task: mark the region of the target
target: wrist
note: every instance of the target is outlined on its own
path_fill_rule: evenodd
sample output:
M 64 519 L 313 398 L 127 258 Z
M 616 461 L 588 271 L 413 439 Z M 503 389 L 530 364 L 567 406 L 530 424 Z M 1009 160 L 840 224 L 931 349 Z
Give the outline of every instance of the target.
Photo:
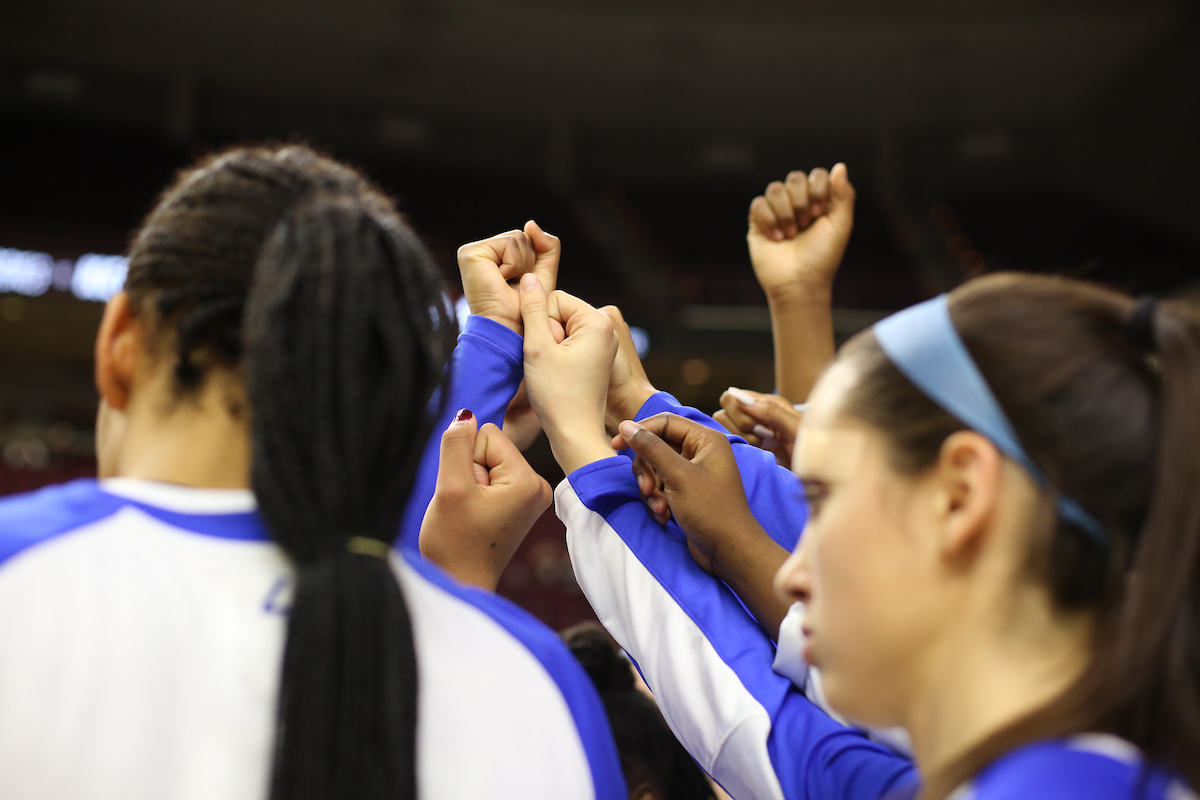
M 647 381 L 638 380 L 614 389 L 609 394 L 606 411 L 606 425 L 613 428 L 622 421 L 634 419 L 644 405 L 658 390 Z
M 504 316 L 483 313 L 476 315 L 500 325 L 514 332 L 519 336 L 523 336 L 523 325 L 521 320 L 513 320 Z
M 761 552 L 765 545 L 775 543 L 752 515 L 748 515 L 748 519 L 734 519 L 727 523 L 727 533 L 720 537 L 721 544 L 713 550 L 711 557 L 711 573 L 734 588 L 741 583 L 741 578 L 748 566 L 753 564 L 761 558 Z
M 461 560 L 441 559 L 425 555 L 426 559 L 432 562 L 461 583 L 476 587 L 494 593 L 499 583 L 500 573 L 489 565 L 477 564 Z
M 566 476 L 587 465 L 616 455 L 610 444 L 610 440 L 602 426 L 580 425 L 545 426 L 546 434 L 556 461 Z
M 832 276 L 830 279 L 818 278 L 804 278 L 764 287 L 768 302 L 772 309 L 817 306 L 828 308 L 831 304 L 832 290 Z

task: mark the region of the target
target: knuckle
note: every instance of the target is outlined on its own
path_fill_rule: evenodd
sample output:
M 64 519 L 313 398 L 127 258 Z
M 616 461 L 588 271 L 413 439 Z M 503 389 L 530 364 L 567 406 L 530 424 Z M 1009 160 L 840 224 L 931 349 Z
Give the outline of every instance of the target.
M 459 508 L 467 501 L 469 496 L 466 487 L 456 482 L 442 485 L 436 489 L 436 493 L 438 497 L 452 508 Z

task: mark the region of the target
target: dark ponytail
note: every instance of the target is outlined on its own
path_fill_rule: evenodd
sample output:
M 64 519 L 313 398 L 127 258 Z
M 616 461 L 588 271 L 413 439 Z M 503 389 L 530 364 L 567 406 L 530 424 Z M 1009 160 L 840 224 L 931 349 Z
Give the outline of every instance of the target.
M 1152 493 L 1133 559 L 1125 598 L 1117 611 L 1112 642 L 1100 642 L 1098 661 L 1083 685 L 1100 697 L 1116 731 L 1140 745 L 1146 752 L 1178 770 L 1195 787 L 1200 787 L 1200 322 L 1189 310 L 1176 303 L 1162 303 L 1150 319 L 1154 348 L 1150 356 L 1160 379 L 1160 425 Z
M 1096 619 L 1093 659 L 1082 677 L 1056 701 L 996 733 L 945 770 L 925 777 L 924 798 L 943 798 L 997 757 L 1027 742 L 1085 732 L 1111 732 L 1136 744 L 1151 763 L 1165 766 L 1200 787 L 1200 321 L 1185 305 L 1165 302 L 1153 307 L 1092 285 L 1066 279 L 1010 274 L 971 280 L 950 295 L 953 322 L 1030 455 L 1054 487 L 1079 503 L 1104 526 L 1108 540 L 1101 546 L 1063 519 L 1033 535 L 1027 569 L 1046 586 L 1060 611 L 1090 610 Z M 964 426 L 915 389 L 889 362 L 869 331 L 847 345 L 844 355 L 859 364 L 859 380 L 847 399 L 845 411 L 876 426 L 890 438 L 893 466 L 912 473 L 932 466 L 946 437 Z
M 178 352 L 177 381 L 181 394 L 199 387 L 213 365 L 242 370 L 253 444 L 252 481 L 267 527 L 295 564 L 296 580 L 283 662 L 270 793 L 275 800 L 310 798 L 415 798 L 416 673 L 411 626 L 403 595 L 386 558 L 430 428 L 429 400 L 440 385 L 455 332 L 441 297 L 439 274 L 423 247 L 386 200 L 357 173 L 301 147 L 231 151 L 181 178 L 150 215 L 133 248 L 127 289 L 134 301 L 156 313 L 160 327 L 175 333 Z

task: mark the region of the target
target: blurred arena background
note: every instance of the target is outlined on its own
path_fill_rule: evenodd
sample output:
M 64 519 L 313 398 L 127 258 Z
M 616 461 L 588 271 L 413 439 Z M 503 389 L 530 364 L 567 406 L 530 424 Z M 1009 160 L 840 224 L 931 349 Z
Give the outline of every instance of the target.
M 1200 3 L 1163 0 L 762 0 L 752 5 L 719 0 L 232 0 L 2 0 L 0 15 L 0 494 L 94 473 L 91 347 L 104 300 L 120 286 L 128 237 L 175 170 L 226 144 L 259 139 L 307 141 L 363 167 L 397 197 L 456 285 L 455 247 L 535 218 L 565 242 L 560 286 L 598 305 L 615 302 L 642 331 L 650 379 L 687 403 L 711 410 L 725 386 L 771 390 L 770 318 L 744 252 L 745 212 L 751 198 L 790 169 L 847 163 L 860 196 L 855 233 L 834 293 L 836 333 L 843 338 L 890 312 L 986 271 L 1013 269 L 1065 273 L 1161 296 L 1200 297 Z M 558 523 L 550 512 L 535 528 L 506 575 L 500 589 L 558 628 L 592 615 L 574 582 Z M 543 441 L 529 452 L 531 463 L 553 482 L 561 477 Z

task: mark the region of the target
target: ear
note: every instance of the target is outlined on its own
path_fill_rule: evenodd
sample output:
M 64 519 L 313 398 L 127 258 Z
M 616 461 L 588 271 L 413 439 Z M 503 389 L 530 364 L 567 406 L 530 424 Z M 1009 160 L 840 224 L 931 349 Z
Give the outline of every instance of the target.
M 943 558 L 958 560 L 970 557 L 979 550 L 996 515 L 1004 459 L 993 443 L 985 437 L 973 431 L 959 431 L 949 436 L 942 445 L 936 469 L 935 506 L 940 531 L 938 545 Z
M 143 352 L 143 331 L 139 320 L 133 315 L 128 296 L 122 291 L 113 296 L 106 306 L 95 344 L 95 377 L 96 385 L 102 399 L 113 409 L 124 410 L 129 402 L 129 395 L 138 364 Z

